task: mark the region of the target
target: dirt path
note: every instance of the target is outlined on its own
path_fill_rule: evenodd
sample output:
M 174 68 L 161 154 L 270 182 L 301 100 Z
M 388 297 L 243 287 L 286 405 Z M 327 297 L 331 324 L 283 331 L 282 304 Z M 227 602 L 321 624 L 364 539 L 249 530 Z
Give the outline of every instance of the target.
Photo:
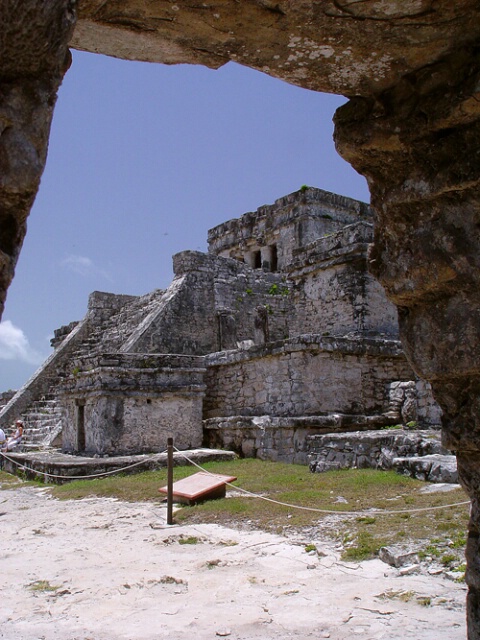
M 243 532 L 214 525 L 166 526 L 164 507 L 145 503 L 129 503 L 97 498 L 63 502 L 50 498 L 45 490 L 22 487 L 0 493 L 0 523 L 2 532 L 0 638 L 11 640 L 155 640 L 160 638 L 206 640 L 224 637 L 234 640 L 326 638 L 344 640 L 356 637 L 367 640 L 465 640 L 465 586 L 438 576 L 422 575 L 405 576 L 378 560 L 356 564 L 342 563 L 332 548 L 320 541 L 289 540 L 261 532 Z M 304 542 L 315 542 L 322 554 L 305 552 Z

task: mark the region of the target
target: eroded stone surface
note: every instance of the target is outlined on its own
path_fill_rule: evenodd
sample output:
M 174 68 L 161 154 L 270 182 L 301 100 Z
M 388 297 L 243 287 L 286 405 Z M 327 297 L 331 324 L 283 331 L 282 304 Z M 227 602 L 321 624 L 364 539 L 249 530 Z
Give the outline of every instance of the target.
M 337 115 L 337 144 L 343 156 L 368 178 L 378 222 L 370 267 L 384 285 L 391 300 L 400 306 L 400 329 L 409 358 L 418 372 L 429 380 L 444 412 L 444 442 L 458 451 L 460 477 L 473 500 L 469 547 L 469 639 L 480 639 L 480 601 L 479 520 L 480 414 L 478 245 L 479 239 L 479 64 L 477 51 L 480 27 L 478 2 L 474 0 L 317 1 L 221 0 L 207 3 L 130 0 L 82 0 L 79 4 L 80 19 L 71 41 L 74 47 L 132 59 L 205 64 L 214 68 L 233 60 L 303 87 L 363 97 L 354 99 Z M 44 165 L 48 132 L 56 90 L 66 67 L 66 44 L 72 33 L 74 3 L 69 0 L 3 0 L 0 33 L 1 66 L 0 119 L 0 313 L 25 232 L 25 223 Z
M 216 68 L 230 61 L 235 61 L 300 86 L 316 90 L 353 95 L 370 95 L 396 83 L 405 74 L 431 63 L 450 51 L 470 42 L 480 30 L 479 7 L 473 0 L 450 1 L 414 0 L 366 1 L 350 0 L 290 1 L 260 0 L 218 0 L 202 3 L 193 0 L 145 2 L 141 0 L 82 0 L 79 4 L 79 20 L 71 42 L 73 47 L 123 58 L 168 63 L 196 63 Z
M 374 243 L 370 256 L 370 269 L 382 282 L 390 299 L 398 305 L 400 334 L 409 358 L 418 374 L 430 381 L 436 398 L 443 410 L 443 438 L 445 446 L 457 452 L 459 478 L 473 500 L 468 548 L 469 620 L 469 638 L 480 638 L 480 566 L 478 552 L 480 468 L 480 319 L 479 268 L 480 242 L 479 173 L 480 60 L 476 49 L 456 52 L 430 68 L 406 77 L 393 89 L 370 99 L 358 98 L 339 110 L 336 116 L 336 143 L 343 156 L 367 177 L 377 218 Z
M 309 436 L 309 453 L 308 457 L 310 468 L 315 473 L 346 468 L 363 468 L 394 469 L 406 475 L 434 483 L 458 483 L 456 459 L 440 445 L 440 433 L 431 431 L 408 431 L 396 429 L 387 429 L 380 431 L 370 431 Z
M 0 4 L 0 183 L 0 318 L 2 313 L 7 289 L 13 277 L 15 266 L 26 231 L 26 220 L 35 197 L 45 163 L 50 125 L 58 87 L 71 60 L 67 45 L 75 21 L 74 2 L 70 0 L 26 0 L 19 3 L 13 0 L 3 0 Z

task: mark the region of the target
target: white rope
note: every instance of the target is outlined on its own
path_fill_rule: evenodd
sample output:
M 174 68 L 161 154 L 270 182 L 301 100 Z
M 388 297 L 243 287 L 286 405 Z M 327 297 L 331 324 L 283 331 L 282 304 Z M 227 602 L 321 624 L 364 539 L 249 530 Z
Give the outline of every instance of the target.
M 327 514 L 357 516 L 364 514 L 369 515 L 377 514 L 385 515 L 408 514 L 456 507 L 470 504 L 470 500 L 462 502 L 444 505 L 412 509 L 394 510 L 389 511 L 371 508 L 363 511 L 346 511 L 322 509 L 297 505 L 276 500 L 252 492 L 227 482 L 225 484 L 247 495 L 264 501 L 294 509 L 318 513 Z M 145 463 L 145 459 L 120 468 L 109 471 L 96 474 L 70 476 L 53 474 L 37 470 L 18 462 L 4 453 L 0 452 L 1 456 L 22 469 L 46 477 L 61 479 L 70 479 L 74 480 L 83 479 L 91 479 L 103 477 L 115 474 L 135 467 Z M 188 461 L 191 465 L 212 476 L 219 475 L 210 472 L 190 458 L 183 452 L 174 447 L 175 451 Z
M 470 504 L 470 500 L 458 503 L 413 509 L 397 510 L 393 510 L 389 511 L 385 510 L 371 508 L 363 511 L 350 511 L 330 510 L 291 504 L 275 500 L 249 491 L 227 482 L 225 484 L 241 492 L 264 501 L 294 509 L 318 513 L 329 514 L 355 516 L 366 515 L 385 515 L 408 514 L 450 508 Z M 176 451 L 184 457 L 191 464 L 206 473 L 214 477 L 218 475 L 210 472 L 202 467 L 183 453 L 174 447 Z
M 96 474 L 71 476 L 67 475 L 58 475 L 40 471 L 27 466 L 6 455 L 4 452 L 0 452 L 0 455 L 13 464 L 19 467 L 23 470 L 26 470 L 42 476 L 61 479 L 71 479 L 75 480 L 80 479 L 91 479 L 98 478 L 119 473 L 125 470 L 130 469 L 145 463 L 147 459 L 142 460 L 120 468 L 109 471 Z M 166 453 L 164 451 L 158 453 Z

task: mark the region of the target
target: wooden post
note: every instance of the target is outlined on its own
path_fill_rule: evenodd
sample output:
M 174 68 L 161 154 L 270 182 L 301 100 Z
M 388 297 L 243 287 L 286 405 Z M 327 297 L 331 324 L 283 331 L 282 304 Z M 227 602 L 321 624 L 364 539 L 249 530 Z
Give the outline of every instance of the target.
M 169 437 L 167 440 L 167 524 L 172 526 L 173 522 L 173 438 Z

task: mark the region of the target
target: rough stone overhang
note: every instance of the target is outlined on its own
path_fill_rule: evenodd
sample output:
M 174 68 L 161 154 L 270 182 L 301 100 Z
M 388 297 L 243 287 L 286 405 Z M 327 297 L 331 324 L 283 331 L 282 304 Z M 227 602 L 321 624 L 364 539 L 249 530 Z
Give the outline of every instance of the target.
M 78 21 L 71 42 L 72 48 L 133 60 L 157 62 L 168 64 L 191 63 L 216 68 L 233 61 L 309 89 L 346 95 L 372 95 L 393 86 L 403 76 L 433 63 L 450 53 L 476 41 L 480 33 L 480 4 L 475 0 L 240 0 L 215 0 L 204 2 L 187 0 L 80 0 L 78 6 Z

